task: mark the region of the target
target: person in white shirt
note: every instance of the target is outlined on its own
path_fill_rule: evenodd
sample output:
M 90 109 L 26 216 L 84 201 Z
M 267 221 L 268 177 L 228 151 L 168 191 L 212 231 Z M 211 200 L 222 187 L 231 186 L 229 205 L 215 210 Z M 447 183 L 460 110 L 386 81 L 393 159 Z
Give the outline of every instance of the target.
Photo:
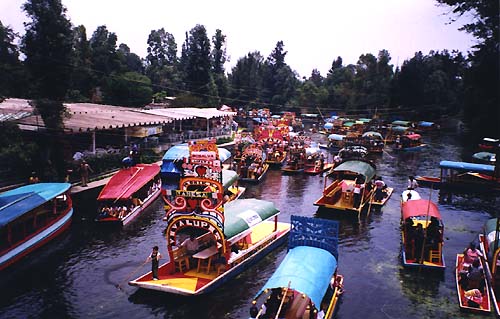
M 199 244 L 197 239 L 195 235 L 193 234 L 191 234 L 189 238 L 184 241 L 181 245 L 183 247 L 185 247 L 188 254 L 191 255 L 195 254 L 199 249 Z

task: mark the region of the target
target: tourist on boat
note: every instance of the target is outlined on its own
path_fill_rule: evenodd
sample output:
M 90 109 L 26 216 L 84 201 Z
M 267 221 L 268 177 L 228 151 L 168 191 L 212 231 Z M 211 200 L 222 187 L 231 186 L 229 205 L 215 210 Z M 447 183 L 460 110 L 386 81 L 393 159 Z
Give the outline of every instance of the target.
M 426 254 L 423 254 L 424 234 L 424 232 L 423 227 L 421 223 L 418 223 L 415 230 L 414 235 L 415 258 L 416 262 L 420 264 L 420 259 Z
M 481 291 L 478 289 L 471 289 L 464 292 L 464 295 L 467 300 L 469 308 L 470 307 L 472 307 L 479 308 L 482 303 L 483 298 L 482 295 Z
M 254 319 L 257 318 L 259 312 L 258 308 L 254 305 L 252 305 L 252 307 L 250 309 L 250 319 Z
M 427 236 L 429 240 L 429 245 L 432 249 L 437 248 L 437 246 L 442 240 L 441 225 L 440 227 L 439 221 L 435 216 L 431 216 L 430 222 L 427 228 Z
M 184 246 L 188 255 L 192 255 L 198 252 L 199 248 L 199 243 L 197 239 L 195 234 L 191 234 L 189 238 L 184 241 L 181 245 L 183 248 Z
M 467 247 L 464 253 L 464 264 L 471 265 L 473 262 L 481 257 L 483 257 L 483 255 L 477 248 L 476 250 L 476 246 L 472 241 L 469 245 L 468 249 Z
M 377 177 L 377 178 L 374 183 L 374 184 L 376 188 L 374 197 L 375 201 L 381 201 L 386 197 L 386 193 L 384 191 L 384 186 L 386 186 L 385 182 L 383 181 L 381 177 Z
M 484 291 L 484 275 L 483 268 L 481 267 L 479 259 L 475 259 L 472 264 L 469 268 L 469 270 L 467 274 L 467 289 L 479 289 L 481 292 Z
M 353 191 L 354 204 L 353 205 L 354 208 L 358 208 L 361 202 L 362 193 L 363 187 L 363 185 L 360 179 L 358 177 L 355 182 L 355 183 Z
M 154 245 L 153 250 L 146 260 L 147 263 L 150 259 L 152 263 L 152 272 L 153 280 L 158 280 L 158 273 L 159 261 L 161 257 L 161 255 L 159 252 L 159 247 Z
M 415 190 L 419 186 L 417 181 L 415 180 L 414 176 L 409 176 L 408 183 L 408 185 L 407 189 L 410 190 Z

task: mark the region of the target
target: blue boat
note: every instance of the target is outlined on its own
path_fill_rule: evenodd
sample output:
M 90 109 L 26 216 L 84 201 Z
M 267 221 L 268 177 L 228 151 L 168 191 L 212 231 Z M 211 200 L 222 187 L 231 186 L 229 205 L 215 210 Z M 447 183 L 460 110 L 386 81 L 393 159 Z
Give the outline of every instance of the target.
M 69 196 L 71 184 L 67 183 L 37 183 L 20 187 L 0 194 L 0 271 L 13 264 L 50 241 L 67 229 L 71 223 L 71 218 L 73 213 L 72 202 Z
M 252 302 L 251 312 L 258 312 L 256 318 L 332 318 L 342 292 L 343 276 L 337 273 L 338 259 L 338 221 L 328 220 L 299 216 L 291 216 L 292 229 L 289 236 L 288 252 L 285 258 L 268 281 L 259 291 Z

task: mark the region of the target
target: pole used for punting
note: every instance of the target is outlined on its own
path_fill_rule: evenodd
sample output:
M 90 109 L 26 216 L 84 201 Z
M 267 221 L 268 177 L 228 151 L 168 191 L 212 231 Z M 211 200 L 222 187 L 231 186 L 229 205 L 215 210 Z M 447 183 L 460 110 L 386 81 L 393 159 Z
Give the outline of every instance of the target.
M 427 237 L 429 218 L 430 207 L 431 199 L 432 192 L 433 188 L 431 183 L 430 193 L 429 191 L 429 197 L 426 215 L 426 228 L 424 233 L 424 237 L 422 247 L 420 254 L 420 259 L 419 263 L 424 263 L 424 259 L 423 261 L 424 256 L 425 246 Z

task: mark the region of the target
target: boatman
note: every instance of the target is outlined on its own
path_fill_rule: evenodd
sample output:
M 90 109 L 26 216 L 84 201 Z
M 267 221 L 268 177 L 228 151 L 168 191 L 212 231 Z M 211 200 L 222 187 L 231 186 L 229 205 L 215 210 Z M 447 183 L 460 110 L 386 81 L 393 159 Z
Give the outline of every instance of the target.
M 414 190 L 419 186 L 417 181 L 415 180 L 414 176 L 409 176 L 408 182 L 408 186 L 407 189 L 410 190 Z
M 161 258 L 161 254 L 159 252 L 159 248 L 158 246 L 154 246 L 152 251 L 151 253 L 146 260 L 147 263 L 150 259 L 152 263 L 152 272 L 153 280 L 158 280 L 158 275 L 159 259 Z

